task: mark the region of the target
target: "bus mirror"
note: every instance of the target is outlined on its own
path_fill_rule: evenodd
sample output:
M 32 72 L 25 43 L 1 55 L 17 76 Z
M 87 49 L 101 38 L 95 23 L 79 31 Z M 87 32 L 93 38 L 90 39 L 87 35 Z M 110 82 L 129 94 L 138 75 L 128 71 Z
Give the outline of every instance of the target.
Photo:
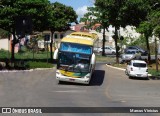
M 94 52 L 91 57 L 91 61 L 90 64 L 94 65 L 95 63 L 96 58 Z
M 54 57 L 52 58 L 56 60 L 57 58 L 58 60 L 58 50 L 57 48 L 54 52 Z
M 60 48 L 60 43 L 58 43 L 58 48 Z

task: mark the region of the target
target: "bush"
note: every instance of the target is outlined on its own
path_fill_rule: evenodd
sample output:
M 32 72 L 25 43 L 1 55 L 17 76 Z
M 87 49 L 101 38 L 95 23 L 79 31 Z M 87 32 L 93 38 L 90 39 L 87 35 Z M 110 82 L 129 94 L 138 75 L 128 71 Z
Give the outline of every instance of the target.
M 40 62 L 35 62 L 29 61 L 26 66 L 26 67 L 30 69 L 41 68 L 50 68 L 54 67 L 54 65 L 50 63 Z
M 160 76 L 160 72 L 158 72 L 154 69 L 149 69 L 148 72 L 150 74 L 153 76 Z

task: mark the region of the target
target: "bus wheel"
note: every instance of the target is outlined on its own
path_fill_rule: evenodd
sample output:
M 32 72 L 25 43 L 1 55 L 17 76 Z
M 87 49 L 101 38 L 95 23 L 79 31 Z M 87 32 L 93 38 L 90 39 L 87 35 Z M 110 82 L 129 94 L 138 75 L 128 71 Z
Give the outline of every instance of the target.
M 63 82 L 62 81 L 58 81 L 58 84 L 62 84 Z

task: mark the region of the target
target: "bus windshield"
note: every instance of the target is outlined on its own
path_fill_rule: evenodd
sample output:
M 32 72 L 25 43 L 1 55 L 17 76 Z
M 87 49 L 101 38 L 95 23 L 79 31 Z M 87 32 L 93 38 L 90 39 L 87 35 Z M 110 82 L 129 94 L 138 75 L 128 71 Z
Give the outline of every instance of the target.
M 88 54 L 92 54 L 92 47 L 87 45 L 78 44 L 72 43 L 68 43 L 62 42 L 61 44 L 60 51 L 72 52 L 79 53 Z
M 58 67 L 57 67 L 58 69 L 72 72 L 81 72 L 79 73 L 84 72 L 89 72 L 90 60 L 91 55 L 77 53 L 65 52 L 59 52 L 59 56 Z

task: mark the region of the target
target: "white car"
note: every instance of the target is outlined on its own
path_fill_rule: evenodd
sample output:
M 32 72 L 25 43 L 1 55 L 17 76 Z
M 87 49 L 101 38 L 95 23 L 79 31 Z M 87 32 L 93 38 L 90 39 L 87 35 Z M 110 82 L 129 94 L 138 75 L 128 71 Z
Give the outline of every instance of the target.
M 110 46 L 105 46 L 104 50 L 105 48 L 105 54 L 116 54 L 116 50 Z M 102 47 L 101 47 L 97 49 L 97 52 L 100 53 L 103 51 Z
M 147 63 L 145 61 L 139 60 L 130 60 L 132 61 L 128 62 L 127 67 L 125 71 L 126 75 L 130 76 L 129 77 L 129 78 L 134 77 L 139 77 L 148 79 L 148 70 Z

